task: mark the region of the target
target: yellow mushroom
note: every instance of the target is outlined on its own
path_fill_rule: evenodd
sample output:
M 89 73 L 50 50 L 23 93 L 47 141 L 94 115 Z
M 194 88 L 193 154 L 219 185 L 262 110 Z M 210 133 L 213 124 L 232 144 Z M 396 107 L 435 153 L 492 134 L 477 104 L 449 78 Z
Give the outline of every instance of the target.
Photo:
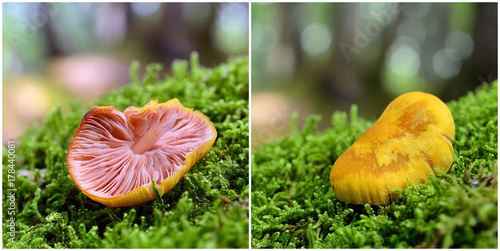
M 330 172 L 330 182 L 337 198 L 341 201 L 353 204 L 385 205 L 390 203 L 398 197 L 398 193 L 389 194 L 391 189 L 404 189 L 409 185 L 408 180 L 414 185 L 427 182 L 429 174 L 440 175 L 436 170 L 446 173 L 449 169 L 453 161 L 454 154 L 452 142 L 455 136 L 455 126 L 452 115 L 447 106 L 438 98 L 434 95 L 420 92 L 412 92 L 401 95 L 391 102 L 374 125 L 365 131 L 335 162 Z

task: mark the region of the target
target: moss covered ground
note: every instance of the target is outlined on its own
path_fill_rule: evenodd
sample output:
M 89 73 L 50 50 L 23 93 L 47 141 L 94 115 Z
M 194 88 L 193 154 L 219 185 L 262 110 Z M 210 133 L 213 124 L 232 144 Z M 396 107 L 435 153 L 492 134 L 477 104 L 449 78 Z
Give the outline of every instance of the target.
M 138 79 L 139 63 L 133 63 L 131 69 L 131 84 L 103 96 L 96 104 L 88 105 L 76 101 L 69 107 L 57 107 L 50 112 L 43 123 L 27 128 L 24 133 L 15 140 L 15 173 L 9 177 L 9 147 L 3 146 L 3 248 L 248 248 L 249 232 L 249 159 L 248 58 L 234 58 L 214 68 L 206 68 L 198 65 L 198 55 L 194 52 L 189 61 L 175 61 L 171 70 L 172 74 L 163 78 L 161 65 L 156 64 L 148 65 L 143 78 Z M 132 207 L 117 208 L 107 207 L 91 200 L 78 189 L 68 174 L 66 159 L 67 149 L 73 134 L 85 113 L 94 106 L 111 105 L 122 111 L 129 106 L 141 107 L 153 98 L 163 102 L 177 97 L 185 107 L 194 108 L 208 116 L 214 124 L 219 136 L 207 155 L 195 164 L 172 190 L 156 200 Z M 11 217 L 15 218 L 15 237 L 11 235 Z M 9 188 L 17 189 L 14 196 L 10 196 Z M 11 211 L 11 197 L 15 209 Z M 9 178 L 14 181 L 11 186 Z
M 309 117 L 304 127 L 300 131 L 296 125 L 297 114 L 291 117 L 292 133 L 285 138 L 262 145 L 252 153 L 252 227 L 251 248 L 416 248 L 420 247 L 443 248 L 497 248 L 498 219 L 497 186 L 498 113 L 497 81 L 490 84 L 484 84 L 475 91 L 447 104 L 453 115 L 456 126 L 456 138 L 453 144 L 455 153 L 454 162 L 448 173 L 439 177 L 431 176 L 427 184 L 414 185 L 404 190 L 396 201 L 387 206 L 349 205 L 337 200 L 329 182 L 329 174 L 334 161 L 374 122 L 357 117 L 357 106 L 352 106 L 349 116 L 344 112 L 336 112 L 332 115 L 330 127 L 320 133 L 315 126 L 321 118 L 315 115 Z

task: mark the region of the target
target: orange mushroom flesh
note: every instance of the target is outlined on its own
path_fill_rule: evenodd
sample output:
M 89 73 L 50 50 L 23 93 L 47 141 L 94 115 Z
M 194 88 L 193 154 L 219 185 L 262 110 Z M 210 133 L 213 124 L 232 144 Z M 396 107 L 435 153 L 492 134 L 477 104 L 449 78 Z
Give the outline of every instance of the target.
M 427 182 L 429 174 L 440 175 L 436 170 L 446 173 L 452 165 L 454 154 L 452 145 L 455 135 L 455 127 L 452 115 L 447 106 L 438 98 L 430 94 L 419 92 L 412 92 L 401 95 L 391 102 L 374 125 L 365 131 L 335 162 L 330 172 L 330 182 L 337 198 L 341 201 L 352 204 L 360 204 L 383 205 L 389 204 L 398 197 L 398 193 L 389 193 L 393 189 L 403 189 L 409 186 L 408 180 L 414 185 Z
M 151 183 L 155 179 L 155 185 L 160 195 L 170 191 L 195 163 L 207 153 L 214 143 L 217 133 L 212 123 L 207 117 L 200 112 L 183 106 L 177 99 L 173 99 L 159 105 L 158 100 L 152 100 L 142 108 L 129 107 L 122 113 L 111 106 L 93 108 L 84 116 L 73 137 L 68 150 L 67 159 L 68 169 L 71 177 L 79 189 L 90 198 L 107 206 L 118 207 L 132 206 L 146 202 L 156 198 Z

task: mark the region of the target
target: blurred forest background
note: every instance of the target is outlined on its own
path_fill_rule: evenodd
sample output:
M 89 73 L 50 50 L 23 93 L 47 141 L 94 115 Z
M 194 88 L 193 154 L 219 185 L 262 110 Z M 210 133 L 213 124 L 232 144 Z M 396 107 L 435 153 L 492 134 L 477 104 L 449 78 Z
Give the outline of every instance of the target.
M 490 82 L 497 78 L 497 50 L 497 3 L 282 3 L 252 3 L 251 19 L 252 89 L 252 148 L 273 139 L 282 137 L 290 131 L 288 123 L 292 111 L 299 111 L 299 126 L 310 113 L 323 115 L 320 130 L 329 125 L 332 113 L 337 110 L 349 111 L 351 104 L 357 104 L 360 116 L 374 120 L 378 118 L 387 104 L 400 94 L 411 91 L 422 91 L 432 93 L 446 102 L 460 97 L 484 82 Z
M 95 101 L 100 95 L 129 82 L 129 68 L 132 60 L 139 60 L 142 71 L 145 65 L 155 62 L 162 63 L 167 74 L 174 59 L 188 59 L 192 51 L 198 51 L 201 65 L 212 67 L 226 61 L 232 55 L 248 55 L 249 47 L 249 3 L 42 3 L 3 3 L 3 143 L 21 133 L 24 127 L 42 119 L 52 107 L 59 104 L 64 105 L 77 98 L 87 103 Z

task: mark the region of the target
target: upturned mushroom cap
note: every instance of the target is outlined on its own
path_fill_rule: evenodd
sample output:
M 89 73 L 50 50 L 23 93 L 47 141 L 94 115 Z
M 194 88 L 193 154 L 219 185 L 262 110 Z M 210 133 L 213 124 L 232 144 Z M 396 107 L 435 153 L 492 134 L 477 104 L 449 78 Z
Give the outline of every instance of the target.
M 92 109 L 84 116 L 74 135 L 68 150 L 67 159 L 68 169 L 71 177 L 79 189 L 90 198 L 105 205 L 115 207 L 133 206 L 154 199 L 151 183 L 154 178 L 160 196 L 171 190 L 190 168 L 207 153 L 214 143 L 217 133 L 213 125 L 207 117 L 200 112 L 184 107 L 177 99 L 173 99 L 159 105 L 157 100 L 152 100 L 142 108 L 129 107 L 122 113 L 112 106 L 98 107 Z
M 452 145 L 455 135 L 455 127 L 452 115 L 447 106 L 438 98 L 430 94 L 419 92 L 412 92 L 401 95 L 390 103 L 376 123 L 364 132 L 335 162 L 330 172 L 330 182 L 338 199 L 347 203 L 380 205 L 389 204 L 400 195 L 396 193 L 390 194 L 391 189 L 404 189 L 409 185 L 408 180 L 414 185 L 427 182 L 429 174 L 439 175 L 436 170 L 446 173 L 449 169 L 453 161 L 454 153 Z

